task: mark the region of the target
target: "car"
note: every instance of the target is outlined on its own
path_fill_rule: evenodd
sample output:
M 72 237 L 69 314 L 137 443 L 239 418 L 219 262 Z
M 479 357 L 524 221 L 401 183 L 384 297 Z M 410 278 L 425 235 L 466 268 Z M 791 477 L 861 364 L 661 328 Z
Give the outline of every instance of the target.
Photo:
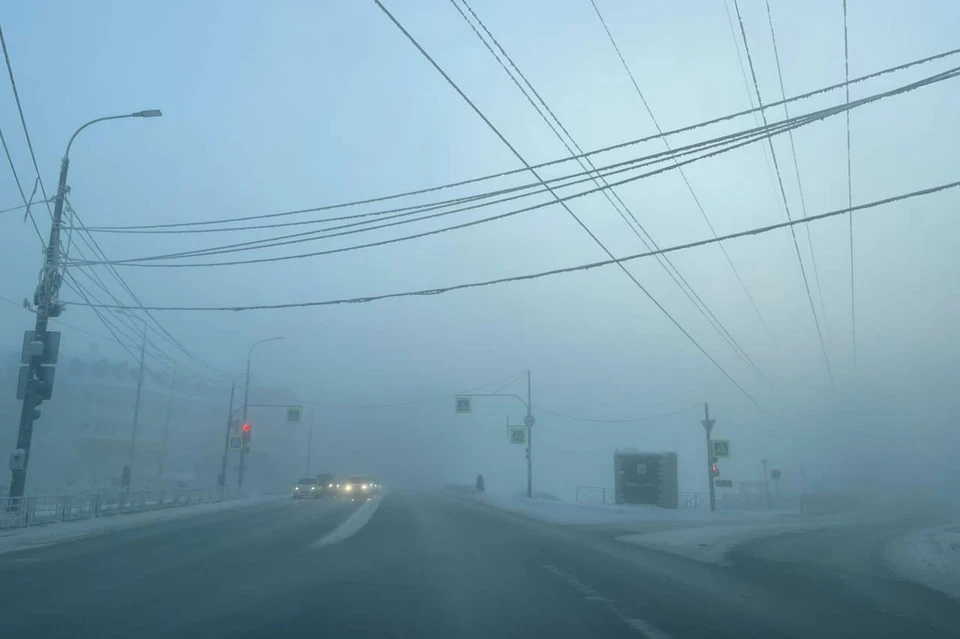
M 335 486 L 337 482 L 335 475 L 331 473 L 321 473 L 317 475 L 319 482 L 321 493 L 324 496 L 334 496 L 336 492 Z
M 368 499 L 380 491 L 380 486 L 372 477 L 366 476 L 351 476 L 336 484 L 338 492 L 338 497 L 342 499 L 349 499 L 352 501 L 359 499 Z
M 295 485 L 293 489 L 293 499 L 300 499 L 309 498 L 312 499 L 318 499 L 324 494 L 318 476 L 306 476 L 300 478 Z

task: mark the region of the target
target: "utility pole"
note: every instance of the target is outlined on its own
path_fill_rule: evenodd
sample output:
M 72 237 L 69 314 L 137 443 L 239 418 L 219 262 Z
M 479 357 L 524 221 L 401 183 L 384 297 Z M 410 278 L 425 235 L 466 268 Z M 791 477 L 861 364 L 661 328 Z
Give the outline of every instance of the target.
M 224 447 L 221 471 L 218 477 L 218 483 L 219 487 L 224 488 L 226 484 L 226 474 L 228 461 L 229 445 L 233 414 L 233 407 L 236 381 L 233 381 L 231 385 L 230 401 L 226 423 L 226 429 L 224 441 Z
M 41 280 L 34 293 L 34 304 L 36 308 L 36 319 L 33 340 L 45 346 L 48 322 L 49 317 L 56 317 L 60 315 L 61 309 L 58 299 L 61 277 L 58 269 L 61 228 L 69 160 L 66 154 L 62 160 L 54 211 L 48 242 L 46 248 Z M 19 498 L 23 496 L 32 437 L 34 420 L 40 416 L 37 407 L 41 400 L 40 386 L 44 383 L 41 377 L 43 356 L 41 348 L 40 353 L 31 353 L 27 371 L 27 381 L 22 406 L 17 439 L 17 450 L 23 451 L 21 467 L 12 469 L 12 475 L 9 493 L 10 498 Z
M 717 462 L 713 455 L 713 449 L 710 433 L 716 421 L 709 418 L 709 408 L 707 403 L 704 404 L 705 418 L 701 422 L 705 430 L 706 435 L 708 480 L 709 490 L 710 506 L 711 512 L 715 512 L 716 508 L 713 466 Z
M 60 236 L 69 165 L 69 152 L 74 140 L 83 129 L 97 122 L 132 117 L 158 117 L 162 115 L 159 110 L 148 110 L 124 115 L 99 118 L 86 123 L 76 130 L 71 137 L 62 160 L 49 237 L 45 250 L 43 266 L 33 300 L 36 317 L 31 345 L 40 344 L 29 352 L 22 406 L 17 435 L 17 449 L 11 460 L 11 479 L 9 496 L 14 499 L 23 497 L 34 423 L 39 417 L 38 405 L 52 393 L 52 382 L 48 380 L 43 367 L 44 351 L 47 345 L 48 318 L 60 316 L 61 310 L 58 296 L 62 277 L 59 270 L 60 252 Z
M 765 494 L 765 498 L 767 509 L 771 509 L 772 507 L 771 498 L 769 490 L 768 479 L 768 474 L 767 467 L 768 461 L 765 457 L 761 461 L 763 469 L 763 473 Z
M 162 478 L 168 446 L 168 440 L 173 403 L 174 395 L 174 387 L 176 376 L 174 373 L 171 383 L 166 414 L 164 433 L 163 446 L 159 467 L 159 476 Z
M 305 475 L 309 475 L 310 471 L 312 447 L 312 443 L 314 423 L 314 411 L 311 407 L 310 416 L 310 424 L 309 428 L 307 452 L 306 463 L 306 468 Z
M 141 400 L 142 385 L 143 381 L 145 364 L 145 348 L 147 336 L 147 326 L 145 321 L 140 354 L 140 361 L 136 396 L 134 409 L 129 460 L 129 480 L 126 487 L 128 493 L 132 482 L 135 457 L 136 441 Z
M 527 428 L 527 447 L 526 451 L 527 455 L 527 494 L 528 498 L 532 498 L 533 494 L 532 445 L 532 428 L 535 423 L 535 419 L 532 413 L 531 386 L 531 374 L 529 368 L 527 371 L 527 413 L 524 419 L 524 423 Z

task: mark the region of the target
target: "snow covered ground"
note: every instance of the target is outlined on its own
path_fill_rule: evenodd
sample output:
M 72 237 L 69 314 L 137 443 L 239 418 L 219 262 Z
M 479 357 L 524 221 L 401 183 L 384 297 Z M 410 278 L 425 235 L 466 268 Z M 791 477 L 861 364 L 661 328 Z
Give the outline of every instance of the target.
M 711 512 L 705 509 L 665 509 L 654 506 L 570 503 L 558 500 L 488 493 L 481 496 L 464 491 L 454 491 L 467 498 L 551 524 L 564 525 L 609 525 L 631 533 L 615 537 L 618 541 L 642 546 L 709 563 L 725 564 L 728 553 L 738 544 L 768 536 L 862 522 L 862 515 L 850 513 L 825 516 L 801 515 L 795 511 L 725 511 Z
M 902 577 L 941 591 L 960 600 L 960 524 L 955 524 L 914 531 L 891 542 L 884 551 L 884 559 L 891 568 Z
M 266 496 L 199 504 L 156 511 L 112 516 L 71 522 L 54 523 L 4 531 L 0 535 L 0 553 L 6 553 L 75 540 L 157 523 L 176 520 L 197 515 L 231 510 L 288 498 L 287 494 L 282 496 Z

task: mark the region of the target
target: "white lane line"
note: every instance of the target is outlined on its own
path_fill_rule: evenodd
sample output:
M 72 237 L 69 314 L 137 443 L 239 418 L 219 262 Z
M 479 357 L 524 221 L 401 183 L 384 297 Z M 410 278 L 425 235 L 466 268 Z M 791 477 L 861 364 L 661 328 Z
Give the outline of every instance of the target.
M 378 495 L 363 504 L 333 531 L 313 544 L 313 548 L 318 548 L 343 541 L 356 533 L 366 525 L 377 509 L 382 499 L 382 495 Z
M 585 600 L 598 602 L 602 605 L 611 613 L 631 628 L 647 639 L 671 639 L 669 635 L 644 620 L 627 616 L 618 610 L 614 604 L 595 590 L 564 571 L 551 565 L 543 564 L 544 568 L 567 583 L 570 587 L 581 595 Z

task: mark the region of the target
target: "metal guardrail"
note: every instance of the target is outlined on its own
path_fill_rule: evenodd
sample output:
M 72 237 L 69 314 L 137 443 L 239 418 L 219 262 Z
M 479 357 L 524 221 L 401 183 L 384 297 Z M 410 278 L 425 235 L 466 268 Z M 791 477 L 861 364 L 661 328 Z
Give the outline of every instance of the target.
M 584 486 L 577 486 L 575 501 L 578 503 L 595 503 L 606 504 L 608 499 L 613 502 L 613 490 L 602 487 Z
M 0 530 L 60 522 L 82 520 L 117 515 L 153 511 L 204 503 L 225 501 L 245 497 L 242 492 L 219 488 L 99 493 L 51 496 L 37 496 L 17 498 L 0 497 Z

